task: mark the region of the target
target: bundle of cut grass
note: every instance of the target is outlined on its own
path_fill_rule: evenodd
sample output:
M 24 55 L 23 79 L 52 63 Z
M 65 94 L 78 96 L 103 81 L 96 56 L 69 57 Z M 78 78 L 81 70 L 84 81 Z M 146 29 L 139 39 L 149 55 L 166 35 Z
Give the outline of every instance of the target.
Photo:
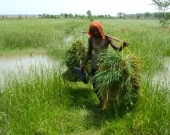
M 131 54 L 130 54 L 123 58 L 121 54 L 115 51 L 109 51 L 105 54 L 100 56 L 100 60 L 99 69 L 94 77 L 94 81 L 96 82 L 99 93 L 102 99 L 102 100 L 109 101 L 114 101 L 114 103 L 115 103 L 122 104 L 120 103 L 126 104 L 133 103 L 134 99 L 136 100 L 136 98 L 140 84 L 140 69 L 141 65 L 139 60 L 135 55 Z
M 77 40 L 76 41 L 71 44 L 71 45 L 66 51 L 64 55 L 63 61 L 64 63 L 67 67 L 67 72 L 66 70 L 63 74 L 63 77 L 67 80 L 74 82 L 81 81 L 81 80 L 77 73 L 75 72 L 74 67 L 80 67 L 80 66 L 84 60 L 86 55 L 86 50 L 87 50 L 82 42 L 83 41 Z M 88 64 L 85 70 L 85 72 L 88 78 L 90 75 L 90 68 L 89 64 Z

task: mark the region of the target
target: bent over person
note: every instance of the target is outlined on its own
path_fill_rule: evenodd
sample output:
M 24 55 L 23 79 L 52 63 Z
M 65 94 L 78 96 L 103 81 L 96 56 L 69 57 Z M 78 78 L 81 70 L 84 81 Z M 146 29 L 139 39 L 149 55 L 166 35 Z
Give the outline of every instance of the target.
M 87 63 L 91 58 L 92 62 L 92 68 L 91 72 L 92 76 L 94 76 L 99 67 L 98 66 L 98 61 L 99 55 L 108 49 L 109 43 L 113 49 L 117 51 L 122 51 L 123 48 L 127 46 L 127 43 L 125 42 L 122 43 L 124 44 L 120 47 L 118 47 L 116 46 L 111 38 L 105 35 L 104 34 L 101 23 L 98 21 L 93 21 L 90 25 L 88 33 L 90 37 L 89 36 L 88 43 L 88 51 L 86 56 L 85 59 L 84 63 L 81 66 L 81 68 L 83 71 Z M 96 89 L 96 85 L 94 81 L 93 82 L 93 87 L 94 91 L 97 95 L 100 102 L 99 108 L 100 107 L 103 111 L 106 108 L 105 101 L 104 102 L 98 94 L 98 89 Z

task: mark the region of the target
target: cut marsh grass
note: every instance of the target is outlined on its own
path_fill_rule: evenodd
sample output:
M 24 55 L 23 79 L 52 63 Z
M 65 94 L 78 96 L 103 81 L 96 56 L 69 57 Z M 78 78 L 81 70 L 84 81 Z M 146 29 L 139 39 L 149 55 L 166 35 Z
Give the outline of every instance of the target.
M 66 69 L 68 70 L 64 72 L 66 73 L 63 73 L 63 77 L 67 80 L 75 82 L 81 81 L 80 77 L 77 75 L 74 69 L 74 67 L 78 67 L 79 68 L 82 64 L 83 63 L 87 52 L 87 48 L 84 43 L 80 40 L 77 40 L 73 42 L 72 43 L 69 47 L 70 48 L 67 48 L 64 55 L 62 59 L 63 59 L 63 65 L 66 65 L 68 69 Z M 89 62 L 86 67 L 85 69 L 85 73 L 86 73 L 88 80 L 90 77 L 91 73 L 90 62 Z
M 111 50 L 105 53 L 104 53 L 100 56 L 99 69 L 94 77 L 94 80 L 97 85 L 97 89 L 99 89 L 99 94 L 103 100 L 108 101 L 112 101 L 112 104 L 120 104 L 118 105 L 124 104 L 127 108 L 129 104 L 134 104 L 135 100 L 137 100 L 138 91 L 140 87 L 141 79 L 141 71 L 140 73 L 141 64 L 139 58 L 133 54 L 129 54 L 123 57 L 120 53 Z

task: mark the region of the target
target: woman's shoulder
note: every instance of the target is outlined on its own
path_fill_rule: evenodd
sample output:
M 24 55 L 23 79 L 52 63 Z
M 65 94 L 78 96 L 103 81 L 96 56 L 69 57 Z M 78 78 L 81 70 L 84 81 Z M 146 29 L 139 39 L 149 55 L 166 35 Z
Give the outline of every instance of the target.
M 105 39 L 108 40 L 112 39 L 110 37 L 110 36 L 105 35 Z
M 105 36 L 105 41 L 109 41 L 108 42 L 112 40 L 109 36 Z

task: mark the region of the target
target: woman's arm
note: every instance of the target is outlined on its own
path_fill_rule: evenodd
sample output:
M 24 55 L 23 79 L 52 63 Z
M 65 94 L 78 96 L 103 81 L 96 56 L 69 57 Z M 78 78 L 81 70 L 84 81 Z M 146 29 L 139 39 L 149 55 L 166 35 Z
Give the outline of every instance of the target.
M 120 48 L 116 46 L 111 38 L 108 38 L 109 42 L 109 43 L 113 49 L 118 51 L 119 49 Z
M 89 37 L 88 42 L 89 45 L 88 46 L 88 51 L 85 58 L 85 59 L 83 64 L 82 64 L 81 68 L 83 71 L 87 63 L 91 58 L 92 54 L 92 43 Z
M 123 50 L 123 48 L 127 47 L 129 45 L 127 43 L 123 41 L 123 42 L 122 46 L 118 47 L 116 46 L 111 38 L 107 38 L 109 39 L 109 42 L 113 49 L 119 51 L 119 52 Z

